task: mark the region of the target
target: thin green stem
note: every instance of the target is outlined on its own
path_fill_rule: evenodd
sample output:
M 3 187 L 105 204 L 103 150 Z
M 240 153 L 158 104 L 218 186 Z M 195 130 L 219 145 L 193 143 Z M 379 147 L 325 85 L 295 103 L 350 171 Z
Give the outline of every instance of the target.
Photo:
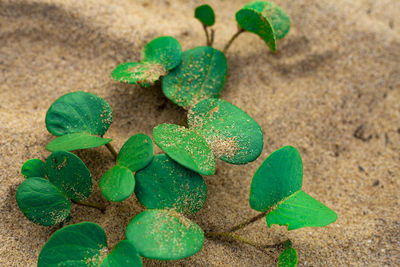
M 111 144 L 109 143 L 108 143 L 104 145 L 106 146 L 106 147 L 110 152 L 113 156 L 116 161 L 118 154 Z
M 238 224 L 235 226 L 228 230 L 228 232 L 234 232 L 247 226 L 255 222 L 264 217 L 267 213 L 268 212 L 263 212 L 239 224 Z
M 285 242 L 277 243 L 278 244 L 265 245 L 254 242 L 243 237 L 242 236 L 227 232 L 209 232 L 204 234 L 206 237 L 211 239 L 216 238 L 220 238 L 241 243 L 244 244 L 250 245 L 258 249 L 275 248 L 281 248 L 286 241 Z
M 210 39 L 207 27 L 207 25 L 203 24 L 203 28 L 206 36 L 206 45 L 209 46 L 210 46 Z
M 100 204 L 88 202 L 89 201 L 83 201 L 79 202 L 74 200 L 72 200 L 72 202 L 78 205 L 86 206 L 88 207 L 95 208 L 99 210 L 103 213 L 105 213 L 106 207 L 106 206 Z
M 238 30 L 231 38 L 225 46 L 223 50 L 224 55 L 225 54 L 233 42 L 241 33 L 245 32 L 245 30 L 241 28 L 238 29 Z
M 215 30 L 213 29 L 211 29 L 211 35 L 210 46 L 212 47 L 214 42 L 215 32 Z

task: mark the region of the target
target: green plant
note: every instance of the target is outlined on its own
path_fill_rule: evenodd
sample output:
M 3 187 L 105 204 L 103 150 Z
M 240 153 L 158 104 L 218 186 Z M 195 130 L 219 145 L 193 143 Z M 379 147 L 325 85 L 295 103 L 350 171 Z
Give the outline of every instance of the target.
M 239 230 L 265 217 L 269 228 L 272 224 L 285 225 L 290 230 L 306 227 L 322 227 L 337 220 L 336 213 L 301 190 L 303 175 L 303 166 L 299 152 L 294 147 L 286 146 L 272 153 L 261 165 L 253 176 L 249 197 L 250 207 L 260 213 L 232 227 L 227 232 L 213 231 L 204 233 L 200 226 L 184 216 L 197 213 L 205 204 L 207 196 L 207 186 L 201 175 L 213 175 L 216 170 L 216 158 L 231 164 L 246 164 L 257 159 L 263 150 L 263 135 L 260 125 L 240 108 L 219 98 L 227 77 L 227 61 L 224 54 L 239 35 L 246 31 L 259 35 L 272 51 L 276 52 L 276 41 L 286 35 L 290 28 L 290 20 L 287 14 L 274 3 L 263 1 L 256 1 L 246 5 L 235 14 L 239 30 L 228 42 L 222 52 L 212 47 L 216 31 L 208 28 L 215 24 L 215 13 L 209 5 L 196 7 L 195 16 L 202 24 L 206 35 L 207 46 L 196 47 L 183 52 L 180 43 L 172 37 L 165 36 L 154 39 L 143 48 L 141 61 L 120 64 L 112 71 L 112 77 L 118 81 L 147 87 L 154 85 L 161 79 L 162 90 L 166 97 L 185 110 L 185 118 L 180 124 L 160 124 L 153 129 L 154 142 L 166 153 L 154 155 L 154 146 L 150 137 L 144 134 L 135 134 L 128 139 L 118 153 L 110 144 L 111 140 L 103 138 L 112 121 L 112 110 L 106 101 L 90 93 L 80 92 L 69 93 L 56 100 L 49 109 L 46 116 L 46 125 L 49 132 L 59 137 L 49 143 L 46 148 L 54 153 L 45 162 L 37 159 L 29 160 L 23 165 L 21 172 L 26 179 L 18 188 L 16 197 L 19 206 L 27 218 L 36 223 L 47 225 L 62 223 L 68 219 L 72 202 L 105 209 L 97 205 L 83 202 L 92 192 L 92 182 L 90 172 L 79 158 L 68 151 L 106 145 L 117 162 L 100 178 L 99 187 L 104 197 L 109 201 L 118 202 L 127 199 L 134 191 L 138 200 L 146 209 L 134 217 L 126 229 L 126 239 L 121 241 L 113 248 L 108 248 L 105 231 L 97 224 L 86 222 L 64 227 L 55 232 L 44 246 L 39 256 L 38 266 L 142 266 L 141 257 L 163 260 L 176 260 L 191 256 L 201 250 L 205 238 L 215 238 L 238 242 L 260 248 L 274 248 L 282 251 L 277 266 L 297 266 L 297 253 L 290 241 L 267 245 L 259 244 L 234 233 Z

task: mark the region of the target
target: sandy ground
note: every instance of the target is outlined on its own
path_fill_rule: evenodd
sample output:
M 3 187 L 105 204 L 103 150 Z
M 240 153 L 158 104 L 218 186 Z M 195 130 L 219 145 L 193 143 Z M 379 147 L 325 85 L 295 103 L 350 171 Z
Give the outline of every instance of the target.
M 268 154 L 284 145 L 295 145 L 302 154 L 304 165 L 304 190 L 336 211 L 339 216 L 337 222 L 324 228 L 307 228 L 288 232 L 284 227 L 274 226 L 268 230 L 263 219 L 239 233 L 260 243 L 270 244 L 291 238 L 299 254 L 299 266 L 394 266 L 400 262 L 400 214 L 399 203 L 400 181 L 400 0 L 348 0 L 304 0 L 294 1 L 276 0 L 292 17 L 292 29 L 288 36 L 278 43 L 279 52 L 272 55 L 261 39 L 251 34 L 242 34 L 228 52 L 229 75 L 222 98 L 242 108 L 260 124 L 263 130 L 265 146 L 262 154 L 256 162 L 243 166 L 235 166 L 219 162 L 216 175 L 205 178 L 208 185 L 209 195 L 204 209 L 192 217 L 204 230 L 223 230 L 257 213 L 249 208 L 248 197 L 252 174 Z M 44 243 L 56 229 L 43 227 L 29 222 L 18 209 L 15 199 L 16 189 L 23 179 L 19 172 L 21 165 L 30 158 L 45 159 L 49 154 L 44 147 L 53 137 L 46 131 L 44 120 L 47 109 L 55 99 L 68 92 L 82 90 L 98 94 L 110 103 L 114 111 L 114 121 L 106 136 L 114 139 L 113 144 L 119 149 L 127 138 L 140 131 L 150 135 L 153 127 L 164 122 L 179 123 L 183 111 L 164 98 L 159 87 L 144 89 L 111 81 L 110 73 L 118 63 L 139 60 L 141 48 L 150 40 L 161 35 L 172 35 L 180 41 L 185 50 L 205 43 L 201 25 L 191 16 L 198 1 L 80 0 L 1 1 L 0 8 L 0 266 L 33 266 Z M 272 266 L 279 252 L 258 250 L 246 245 L 206 240 L 203 249 L 195 256 L 176 262 L 144 260 L 145 266 Z M 133 195 L 123 203 L 109 204 L 105 215 L 96 210 L 73 205 L 71 224 L 89 220 L 99 224 L 106 230 L 111 246 L 123 238 L 127 224 L 142 208 Z M 221 49 L 236 29 L 234 14 L 246 1 L 241 0 L 209 1 L 217 13 L 216 47 Z M 104 147 L 77 152 L 92 172 L 96 182 L 112 164 L 112 158 Z M 90 200 L 107 204 L 97 188 Z

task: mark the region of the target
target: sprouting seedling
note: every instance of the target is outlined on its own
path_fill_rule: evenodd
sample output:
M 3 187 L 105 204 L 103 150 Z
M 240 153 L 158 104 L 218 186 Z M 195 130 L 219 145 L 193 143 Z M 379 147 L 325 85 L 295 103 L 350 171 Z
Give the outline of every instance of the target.
M 213 44 L 215 32 L 212 28 L 211 30 L 211 34 L 209 33 L 208 28 L 209 27 L 213 26 L 215 23 L 215 15 L 213 10 L 211 6 L 210 6 L 206 4 L 198 6 L 195 10 L 195 18 L 197 18 L 202 24 L 206 37 L 206 45 L 208 46 L 212 46 Z
M 144 87 L 152 86 L 161 76 L 165 76 L 168 72 L 180 64 L 182 60 L 182 48 L 178 41 L 172 37 L 166 36 L 164 37 L 159 37 L 154 39 L 145 46 L 142 52 L 142 58 L 141 62 L 129 62 L 118 65 L 112 72 L 112 78 L 118 81 L 133 84 L 138 84 Z
M 304 227 L 322 227 L 336 221 L 337 217 L 336 213 L 301 190 L 303 177 L 303 167 L 300 155 L 296 148 L 290 146 L 286 146 L 271 154 L 263 163 L 256 172 L 253 178 L 251 186 L 249 199 L 251 208 L 266 214 L 267 223 L 269 227 L 273 224 L 286 225 L 288 230 L 292 230 Z
M 29 160 L 23 166 L 21 172 L 27 178 L 18 188 L 16 194 L 16 199 L 19 207 L 26 217 L 33 222 L 46 226 L 54 225 L 65 221 L 69 215 L 71 208 L 71 201 L 79 204 L 90 196 L 92 189 L 92 180 L 90 172 L 80 158 L 70 152 L 58 151 L 53 153 L 47 158 L 46 163 L 40 160 Z M 45 179 L 46 175 L 48 179 Z
M 154 150 L 154 146 L 150 137 L 144 134 L 135 134 L 126 141 L 119 153 L 116 160 L 116 165 L 107 171 L 102 177 L 99 184 L 100 189 L 105 198 L 111 201 L 116 202 L 122 201 L 128 198 L 133 192 L 135 188 L 135 178 L 134 173 L 148 165 L 152 161 Z
M 280 267 L 296 267 L 298 262 L 297 252 L 291 245 L 291 243 L 292 242 L 288 241 L 284 244 L 284 250 L 279 257 L 278 260 L 277 266 Z
M 129 266 L 142 266 L 141 256 L 152 259 L 167 260 L 175 260 L 188 257 L 196 253 L 202 248 L 204 241 L 204 232 L 198 225 L 175 211 L 152 209 L 154 210 L 146 210 L 137 215 L 129 224 L 126 231 L 126 239 L 119 242 L 110 253 L 107 244 L 107 238 L 103 229 L 98 225 L 93 223 L 85 222 L 73 225 L 67 226 L 55 232 L 43 247 L 40 253 L 38 261 L 38 267 L 57 266 L 62 266 L 66 264 L 77 266 L 98 266 L 102 267 Z
M 38 262 L 38 267 L 61 266 L 89 266 L 110 267 L 123 266 L 142 267 L 142 260 L 135 247 L 128 240 L 122 240 L 114 247 L 110 253 L 107 244 L 107 237 L 105 231 L 98 224 L 87 222 L 67 226 L 55 232 L 43 247 L 39 255 Z
M 93 94 L 85 92 L 73 92 L 65 95 L 57 99 L 51 106 L 47 112 L 46 117 L 46 127 L 50 133 L 58 137 L 49 143 L 46 147 L 46 149 L 53 152 L 62 150 L 67 151 L 96 147 L 107 144 L 112 140 L 110 139 L 102 138 L 108 129 L 112 122 L 113 114 L 111 108 L 107 102 L 101 98 Z
M 198 212 L 204 206 L 207 196 L 207 187 L 205 182 L 200 175 L 180 165 L 164 154 L 154 155 L 153 160 L 149 165 L 137 172 L 135 176 L 136 180 L 135 193 L 137 198 L 146 208 L 153 209 L 170 209 L 185 214 L 190 214 Z
M 274 52 L 277 50 L 276 45 L 276 41 L 284 37 L 289 32 L 291 24 L 289 16 L 279 6 L 274 3 L 265 1 L 254 1 L 243 6 L 236 14 L 236 20 L 238 24 L 238 30 L 226 45 L 223 51 L 226 52 L 234 40 L 242 33 L 246 31 L 254 33 L 262 38 L 270 49 Z
M 227 74 L 227 61 L 225 55 L 217 49 L 205 46 L 187 50 L 183 54 L 182 63 L 162 79 L 162 89 L 165 96 L 179 106 L 183 107 L 185 109 L 189 109 L 202 100 L 209 98 L 218 98 L 220 95 L 224 86 Z
M 153 135 L 155 143 L 169 156 L 180 164 L 194 171 L 204 175 L 212 175 L 215 171 L 215 156 L 230 164 L 244 164 L 254 161 L 261 153 L 263 146 L 263 136 L 261 128 L 256 121 L 239 108 L 223 100 L 211 98 L 200 102 L 189 111 L 188 116 L 189 129 L 177 125 L 169 124 L 161 124 L 153 129 Z

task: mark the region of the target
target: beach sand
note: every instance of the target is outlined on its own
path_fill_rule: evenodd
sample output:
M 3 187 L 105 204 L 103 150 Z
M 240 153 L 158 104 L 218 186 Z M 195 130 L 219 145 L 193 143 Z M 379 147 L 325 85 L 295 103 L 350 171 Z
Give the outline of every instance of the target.
M 286 144 L 297 147 L 302 155 L 304 166 L 304 190 L 338 213 L 338 221 L 324 228 L 305 228 L 288 232 L 284 226 L 267 227 L 264 219 L 238 232 L 247 238 L 263 244 L 271 244 L 290 239 L 299 253 L 299 266 L 394 266 L 400 263 L 400 181 L 400 0 L 347 0 L 329 1 L 305 0 L 293 1 L 276 1 L 292 18 L 291 32 L 278 43 L 278 53 L 273 55 L 258 36 L 248 33 L 241 35 L 227 53 L 229 72 L 222 98 L 240 107 L 259 123 L 264 132 L 264 149 L 257 161 L 243 166 L 235 166 L 218 161 L 216 175 L 205 177 L 208 187 L 208 199 L 203 209 L 191 218 L 206 231 L 221 231 L 258 213 L 249 208 L 248 197 L 252 174 L 270 153 Z M 68 92 L 83 90 L 99 95 L 109 102 L 114 112 L 114 121 L 106 135 L 118 150 L 131 135 L 141 132 L 150 135 L 154 126 L 163 123 L 179 123 L 184 111 L 164 97 L 159 87 L 142 88 L 113 81 L 109 74 L 118 63 L 139 60 L 142 47 L 156 36 L 169 35 L 179 40 L 184 50 L 206 44 L 201 24 L 193 18 L 194 8 L 203 2 L 196 1 L 84 0 L 2 1 L 0 5 L 0 156 L 0 266 L 35 266 L 41 248 L 58 227 L 42 227 L 27 220 L 17 206 L 14 193 L 23 180 L 19 170 L 25 161 L 32 158 L 44 159 L 50 154 L 44 147 L 53 137 L 47 132 L 44 121 L 46 112 L 53 101 Z M 100 224 L 107 232 L 110 247 L 125 237 L 126 226 L 143 208 L 133 196 L 121 203 L 109 203 L 102 197 L 97 185 L 100 177 L 114 162 L 105 147 L 76 151 L 94 175 L 95 189 L 90 201 L 108 204 L 106 214 L 94 209 L 73 205 L 70 224 L 88 221 Z M 272 249 L 262 251 L 247 245 L 207 239 L 200 253 L 184 260 L 168 262 L 144 259 L 144 266 L 273 266 L 280 252 Z M 236 30 L 235 13 L 246 1 L 241 0 L 219 1 L 208 1 L 216 11 L 216 48 L 221 49 Z

